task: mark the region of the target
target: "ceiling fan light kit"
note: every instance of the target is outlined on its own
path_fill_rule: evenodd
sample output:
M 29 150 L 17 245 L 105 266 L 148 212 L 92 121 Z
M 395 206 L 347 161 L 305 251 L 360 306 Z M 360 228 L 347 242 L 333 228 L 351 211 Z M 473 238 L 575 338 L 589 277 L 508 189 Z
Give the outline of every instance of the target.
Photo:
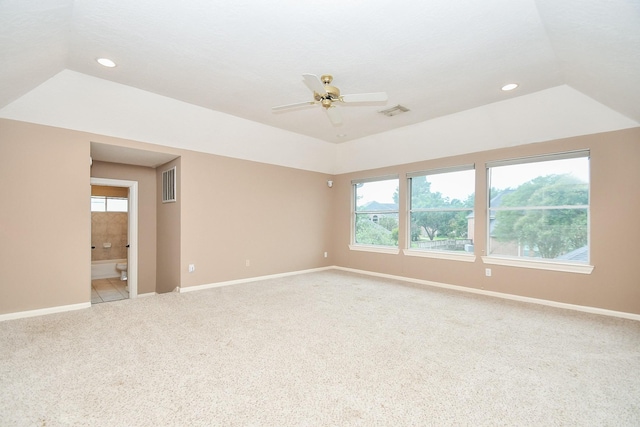
M 334 102 L 348 103 L 369 102 L 386 102 L 388 98 L 385 92 L 355 94 L 347 95 L 341 95 L 340 90 L 336 87 L 331 85 L 333 77 L 327 74 L 323 75 L 319 78 L 315 75 L 311 74 L 303 74 L 304 80 L 309 89 L 313 91 L 313 101 L 303 102 L 272 107 L 273 112 L 306 105 L 320 104 L 324 108 L 331 123 L 335 126 L 342 125 L 342 120 L 341 115 L 335 107 Z

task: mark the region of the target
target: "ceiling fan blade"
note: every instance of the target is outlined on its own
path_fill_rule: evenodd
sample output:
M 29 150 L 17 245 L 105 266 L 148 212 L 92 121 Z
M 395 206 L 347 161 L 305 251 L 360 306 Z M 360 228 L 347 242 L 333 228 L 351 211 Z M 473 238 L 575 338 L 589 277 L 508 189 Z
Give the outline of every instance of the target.
M 317 76 L 310 74 L 303 74 L 303 77 L 307 86 L 313 91 L 321 95 L 326 95 L 326 91 L 322 82 Z
M 380 102 L 387 101 L 389 96 L 384 92 L 378 92 L 376 93 L 372 93 L 350 94 L 341 96 L 341 100 L 346 103 L 357 102 Z
M 306 102 L 302 102 L 291 104 L 284 105 L 272 107 L 272 111 L 277 111 L 307 105 L 311 105 L 315 104 L 315 101 L 308 101 Z
M 329 107 L 331 108 L 325 108 L 328 117 L 331 122 L 334 126 L 338 126 L 342 124 L 342 118 L 340 113 L 338 109 L 334 107 Z

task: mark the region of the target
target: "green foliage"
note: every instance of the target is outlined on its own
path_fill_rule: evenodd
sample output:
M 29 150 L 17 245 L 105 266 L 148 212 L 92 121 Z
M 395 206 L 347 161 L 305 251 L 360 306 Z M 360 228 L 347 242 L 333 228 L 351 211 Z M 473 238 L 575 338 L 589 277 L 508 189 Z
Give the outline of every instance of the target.
M 398 243 L 399 232 L 399 228 L 397 227 L 392 230 L 392 238 L 395 243 L 396 246 Z
M 394 217 L 389 218 L 395 225 L 390 229 L 371 221 L 368 215 L 356 215 L 356 243 L 363 244 L 391 246 L 397 246 L 398 242 L 398 236 L 397 229 L 398 225 L 397 221 Z M 391 225 L 391 222 L 385 221 L 390 225 Z M 384 216 L 379 221 L 385 218 Z M 395 233 L 392 231 L 396 229 Z
M 411 221 L 410 230 L 410 235 L 411 241 L 415 241 L 414 242 L 419 240 L 421 235 L 421 228 L 415 221 Z
M 471 212 L 467 211 L 436 211 L 432 212 L 413 212 L 411 216 L 411 240 L 415 241 L 419 239 L 421 229 L 425 231 L 430 240 L 434 240 L 437 236 L 466 237 L 467 233 L 467 215 Z M 448 197 L 444 197 L 440 192 L 431 192 L 431 185 L 426 176 L 412 177 L 411 192 L 411 203 L 412 209 L 429 208 L 440 208 L 444 209 L 453 208 L 468 208 L 472 211 L 474 204 L 474 199 L 473 195 L 468 196 L 464 202 L 457 199 L 450 200 Z
M 390 231 L 392 231 L 396 228 L 398 227 L 398 220 L 395 218 L 391 216 L 383 216 L 378 219 L 377 225 L 381 226 Z
M 585 246 L 587 242 L 587 209 L 544 209 L 505 211 L 497 211 L 493 236 L 501 241 L 516 241 L 521 245 L 527 245 L 531 248 L 537 248 L 542 258 L 555 258 L 572 250 Z M 569 174 L 538 177 L 521 185 L 512 192 L 504 196 L 501 203 L 502 207 L 539 207 L 584 205 L 588 205 L 588 184 L 581 182 Z

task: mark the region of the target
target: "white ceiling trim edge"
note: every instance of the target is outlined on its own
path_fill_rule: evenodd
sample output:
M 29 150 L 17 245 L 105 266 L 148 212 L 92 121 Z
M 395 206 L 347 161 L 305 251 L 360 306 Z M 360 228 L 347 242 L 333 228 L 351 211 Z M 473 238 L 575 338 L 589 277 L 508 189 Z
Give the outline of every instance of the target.
M 64 70 L 0 110 L 0 117 L 10 119 L 128 139 L 160 145 L 325 173 L 332 173 L 335 165 L 335 146 L 319 140 L 172 99 L 124 85 L 93 77 L 69 70 Z
M 562 85 L 535 93 L 491 104 L 341 144 L 337 146 L 336 174 L 346 173 L 488 150 L 570 137 L 638 127 L 639 123 L 609 108 L 567 85 Z
M 333 144 L 189 104 L 141 90 L 68 70 L 64 70 L 12 103 L 0 110 L 0 117 L 145 142 L 166 146 L 331 174 L 345 173 L 555 139 L 636 127 L 640 124 L 614 111 L 566 85 L 472 109 L 341 144 Z

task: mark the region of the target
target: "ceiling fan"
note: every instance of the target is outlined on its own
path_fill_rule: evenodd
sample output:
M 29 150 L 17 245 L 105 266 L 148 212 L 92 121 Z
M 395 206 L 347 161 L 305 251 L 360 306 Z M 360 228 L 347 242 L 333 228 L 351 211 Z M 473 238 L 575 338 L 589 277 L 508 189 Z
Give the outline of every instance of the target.
M 382 102 L 387 101 L 387 94 L 383 92 L 354 94 L 340 95 L 340 90 L 336 87 L 331 85 L 333 78 L 331 75 L 322 75 L 319 79 L 316 75 L 310 74 L 302 74 L 306 84 L 313 92 L 313 100 L 309 101 L 272 107 L 273 112 L 306 105 L 320 104 L 325 110 L 329 119 L 334 126 L 342 125 L 342 119 L 339 111 L 335 107 L 334 102 L 350 103 L 367 102 Z

